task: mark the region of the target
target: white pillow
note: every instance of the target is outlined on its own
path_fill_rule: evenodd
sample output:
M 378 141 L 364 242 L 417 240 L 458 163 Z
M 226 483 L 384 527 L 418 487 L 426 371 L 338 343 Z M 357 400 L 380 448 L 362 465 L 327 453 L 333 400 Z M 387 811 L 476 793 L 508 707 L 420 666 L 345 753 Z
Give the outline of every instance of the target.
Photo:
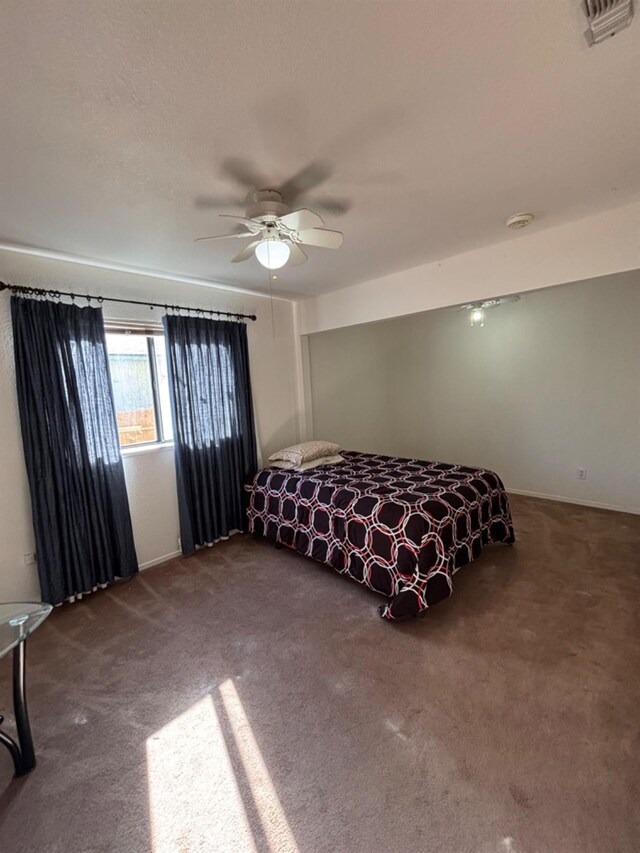
M 337 464 L 338 464 L 346 461 L 340 454 L 323 457 L 317 459 L 302 463 L 294 468 L 298 473 L 318 467 Z
M 290 446 L 271 454 L 268 461 L 273 462 L 281 461 L 292 462 L 296 467 L 300 464 L 324 457 L 334 456 L 341 451 L 341 447 L 333 442 L 319 441 L 312 441 Z
M 282 460 L 276 460 L 272 462 L 269 462 L 269 466 L 284 470 L 293 470 L 295 467 L 295 463 L 293 462 Z

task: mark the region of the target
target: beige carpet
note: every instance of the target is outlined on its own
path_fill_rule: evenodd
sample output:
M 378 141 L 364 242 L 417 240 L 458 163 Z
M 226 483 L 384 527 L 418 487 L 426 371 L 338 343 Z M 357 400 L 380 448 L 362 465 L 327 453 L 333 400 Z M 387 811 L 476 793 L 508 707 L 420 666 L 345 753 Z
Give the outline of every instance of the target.
M 456 575 L 454 597 L 429 611 L 427 618 L 398 625 L 381 622 L 375 610 L 381 599 L 323 567 L 250 537 L 237 537 L 199 556 L 151 569 L 134 580 L 57 610 L 29 642 L 29 702 L 40 764 L 30 776 L 14 782 L 8 752 L 0 749 L 0 851 L 61 853 L 123 851 L 436 851 L 444 853 L 629 853 L 640 849 L 639 768 L 640 676 L 640 518 L 517 497 L 512 500 L 518 541 L 515 547 L 494 546 Z M 0 661 L 0 709 L 10 710 L 9 660 Z

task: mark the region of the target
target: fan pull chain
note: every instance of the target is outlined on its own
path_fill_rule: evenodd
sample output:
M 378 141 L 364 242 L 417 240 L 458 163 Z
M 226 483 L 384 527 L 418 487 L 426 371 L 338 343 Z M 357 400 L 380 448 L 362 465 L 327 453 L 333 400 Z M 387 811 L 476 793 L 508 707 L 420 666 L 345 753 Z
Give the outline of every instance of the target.
M 267 270 L 269 283 L 270 302 L 272 326 L 272 340 L 275 344 L 275 320 L 274 311 L 273 288 L 272 282 L 273 280 L 273 271 L 270 267 L 271 262 L 270 259 L 270 249 L 269 240 L 266 243 L 268 263 L 269 267 Z

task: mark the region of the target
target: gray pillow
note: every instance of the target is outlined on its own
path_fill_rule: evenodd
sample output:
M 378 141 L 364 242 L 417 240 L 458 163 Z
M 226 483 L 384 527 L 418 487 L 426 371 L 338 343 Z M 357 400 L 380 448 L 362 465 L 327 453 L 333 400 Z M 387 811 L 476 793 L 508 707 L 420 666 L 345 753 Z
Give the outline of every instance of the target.
M 271 454 L 268 461 L 272 463 L 281 461 L 290 462 L 297 466 L 310 461 L 324 457 L 334 456 L 340 452 L 342 448 L 338 445 L 331 442 L 316 440 L 290 446 Z

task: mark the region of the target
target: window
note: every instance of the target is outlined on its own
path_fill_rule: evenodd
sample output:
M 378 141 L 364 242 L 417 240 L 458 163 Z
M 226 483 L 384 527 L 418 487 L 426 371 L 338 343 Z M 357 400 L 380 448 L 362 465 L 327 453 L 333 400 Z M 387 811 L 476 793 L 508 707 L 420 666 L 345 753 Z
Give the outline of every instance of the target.
M 164 336 L 161 332 L 145 330 L 108 328 L 106 338 L 119 434 L 121 447 L 173 441 L 173 428 L 171 418 L 166 350 Z

